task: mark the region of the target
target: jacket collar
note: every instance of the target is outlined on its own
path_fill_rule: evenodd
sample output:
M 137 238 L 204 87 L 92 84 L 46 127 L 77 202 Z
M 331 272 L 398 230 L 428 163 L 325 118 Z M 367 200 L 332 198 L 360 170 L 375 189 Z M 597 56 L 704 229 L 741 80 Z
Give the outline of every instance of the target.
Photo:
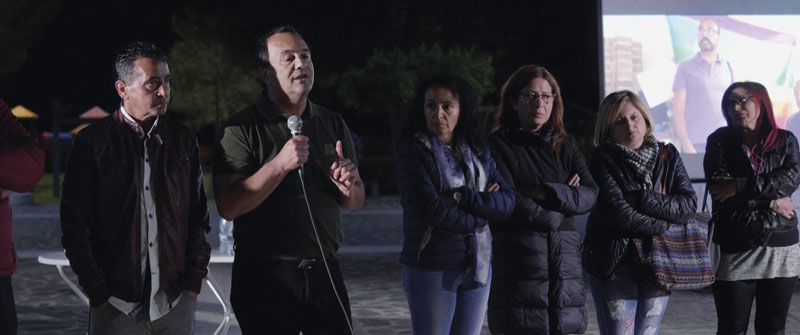
M 133 131 L 140 139 L 154 138 L 157 144 L 160 145 L 164 143 L 160 132 L 161 128 L 160 116 L 157 116 L 156 119 L 150 129 L 146 131 L 127 113 L 122 105 L 113 113 L 113 119 L 118 123 Z
M 527 144 L 538 143 L 543 142 L 549 144 L 552 142 L 552 136 L 553 132 L 552 127 L 548 126 L 546 126 L 535 132 L 527 131 L 520 129 L 508 129 L 507 133 L 510 139 L 511 139 L 515 142 L 522 144 Z
M 698 51 L 692 59 L 695 62 L 700 63 L 711 64 L 703 58 L 700 52 L 699 53 Z M 719 52 L 717 52 L 717 56 L 715 61 L 712 63 L 721 64 L 724 62 L 724 61 Z

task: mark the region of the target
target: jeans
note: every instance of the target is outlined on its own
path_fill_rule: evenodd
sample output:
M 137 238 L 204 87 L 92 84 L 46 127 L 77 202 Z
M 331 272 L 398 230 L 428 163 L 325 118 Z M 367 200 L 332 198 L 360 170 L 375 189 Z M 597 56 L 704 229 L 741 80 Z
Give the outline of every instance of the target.
M 665 312 L 669 296 L 667 292 L 644 282 L 636 268 L 632 265 L 620 264 L 615 272 L 613 278 L 603 281 L 591 276 L 590 283 L 594 304 L 596 309 L 600 334 L 605 335 L 658 335 L 662 319 Z
M 427 270 L 403 265 L 403 283 L 409 306 L 414 335 L 439 335 L 452 334 L 463 335 L 480 334 L 487 308 L 490 286 L 490 282 L 483 286 L 471 281 L 466 283 L 463 278 L 467 269 L 463 268 L 451 270 Z M 493 272 L 489 268 L 489 282 Z
M 243 334 L 288 334 L 295 335 L 302 331 L 304 335 L 327 334 L 349 334 L 350 331 L 341 307 L 332 289 L 331 282 L 323 263 L 305 264 L 300 268 L 299 261 L 286 261 L 274 259 L 239 248 L 236 252 L 232 273 L 231 303 Z M 337 259 L 331 256 L 327 260 L 334 283 L 349 318 L 350 310 L 348 296 Z
M 716 281 L 712 286 L 718 320 L 717 335 L 746 334 L 749 322 L 751 309 L 754 298 L 756 304 L 755 329 L 756 335 L 779 334 L 784 334 L 787 316 L 796 282 L 798 277 L 780 278 L 756 280 L 730 281 Z

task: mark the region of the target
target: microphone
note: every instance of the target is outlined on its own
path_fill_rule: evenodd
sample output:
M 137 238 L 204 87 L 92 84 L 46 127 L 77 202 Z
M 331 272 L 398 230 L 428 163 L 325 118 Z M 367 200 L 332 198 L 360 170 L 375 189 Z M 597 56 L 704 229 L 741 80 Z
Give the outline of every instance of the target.
M 287 121 L 287 125 L 290 130 L 293 138 L 302 134 L 301 130 L 303 125 L 303 122 L 300 116 L 295 115 L 291 115 Z M 301 179 L 303 178 L 304 174 L 304 170 L 302 165 L 298 168 L 298 173 Z
M 302 120 L 299 116 L 293 115 L 287 119 L 287 125 L 290 130 L 293 137 L 300 135 L 302 133 L 301 130 L 303 125 L 303 121 Z

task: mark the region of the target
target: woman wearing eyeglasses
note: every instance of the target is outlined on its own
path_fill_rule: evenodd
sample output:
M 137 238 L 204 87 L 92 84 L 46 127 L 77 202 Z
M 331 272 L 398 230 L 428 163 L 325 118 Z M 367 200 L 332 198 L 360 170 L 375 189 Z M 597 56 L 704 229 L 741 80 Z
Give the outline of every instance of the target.
M 509 77 L 502 89 L 501 101 L 490 142 L 498 169 L 503 178 L 515 188 L 516 202 L 513 214 L 508 220 L 490 223 L 493 235 L 493 260 L 494 277 L 490 294 L 488 318 L 491 332 L 495 334 L 582 334 L 586 329 L 585 293 L 580 260 L 581 240 L 572 216 L 588 212 L 593 207 L 598 189 L 588 170 L 583 156 L 565 133 L 563 122 L 563 104 L 558 84 L 555 79 L 544 67 L 529 65 L 519 69 Z
M 752 82 L 737 82 L 730 86 L 723 95 L 722 110 L 728 126 L 720 128 L 709 136 L 704 161 L 704 169 L 713 203 L 714 241 L 720 245 L 721 253 L 716 281 L 712 286 L 718 318 L 718 334 L 743 334 L 747 331 L 752 304 L 756 302 L 755 334 L 783 334 L 790 303 L 800 269 L 800 247 L 798 243 L 797 220 L 791 196 L 800 182 L 800 168 L 797 139 L 791 132 L 778 128 L 773 113 L 772 104 L 764 85 Z

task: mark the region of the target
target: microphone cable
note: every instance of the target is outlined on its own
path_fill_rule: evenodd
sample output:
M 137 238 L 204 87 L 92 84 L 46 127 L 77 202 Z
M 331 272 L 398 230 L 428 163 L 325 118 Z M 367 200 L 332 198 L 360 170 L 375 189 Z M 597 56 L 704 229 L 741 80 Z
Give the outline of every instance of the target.
M 325 254 L 319 237 L 317 228 L 315 224 L 312 212 L 306 191 L 303 175 L 303 168 L 302 165 L 298 171 L 298 176 L 300 180 L 303 193 L 310 220 L 316 239 L 324 265 L 334 293 L 346 320 L 351 335 L 355 335 L 351 321 L 344 306 L 341 298 L 335 286 L 329 266 L 326 259 L 327 258 Z

